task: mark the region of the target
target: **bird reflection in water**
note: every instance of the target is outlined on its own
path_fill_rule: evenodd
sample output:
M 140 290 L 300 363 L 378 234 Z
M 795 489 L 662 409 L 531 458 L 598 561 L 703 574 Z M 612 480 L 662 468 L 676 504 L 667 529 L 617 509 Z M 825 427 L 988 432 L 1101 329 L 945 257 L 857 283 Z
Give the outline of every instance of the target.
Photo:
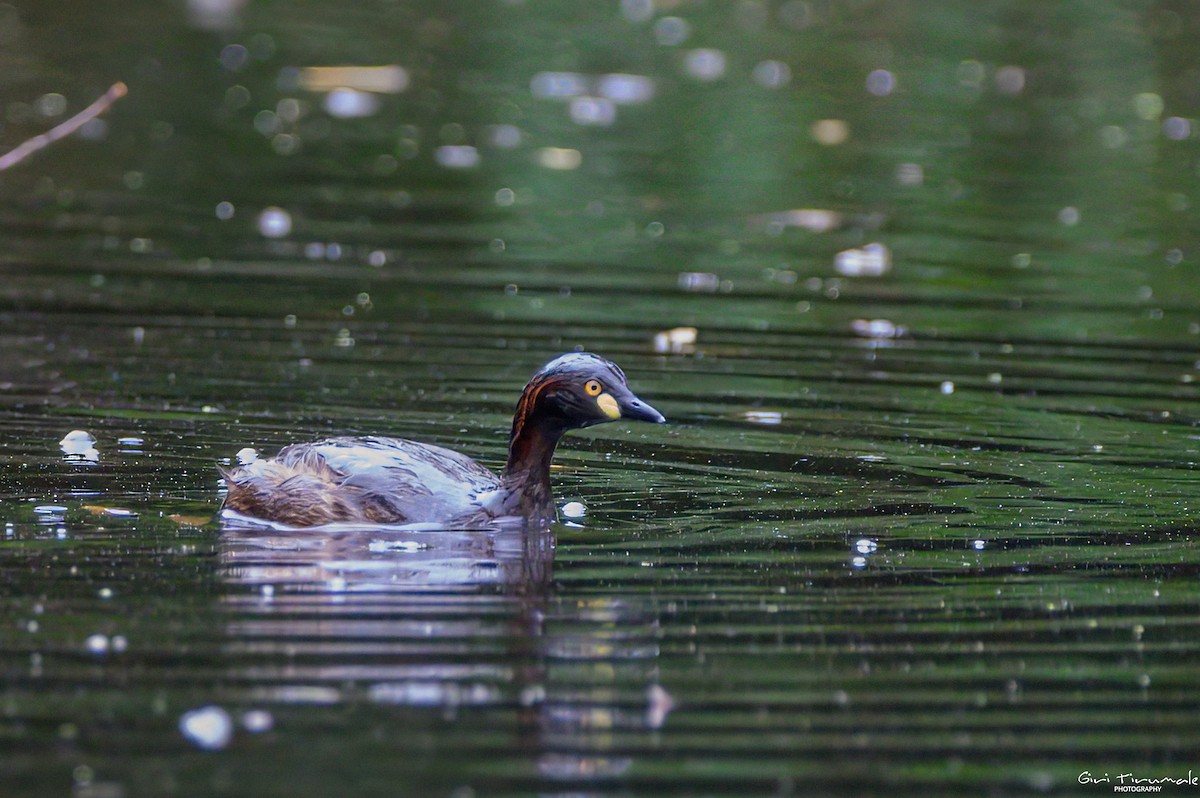
M 281 532 L 261 527 L 226 525 L 220 540 L 221 571 L 228 590 L 222 602 L 230 617 L 225 627 L 237 682 L 248 685 L 253 701 L 286 704 L 368 704 L 426 708 L 452 720 L 466 707 L 514 707 L 522 747 L 530 753 L 541 779 L 569 781 L 619 775 L 633 763 L 629 755 L 615 754 L 617 737 L 661 727 L 673 705 L 670 696 L 657 682 L 657 621 L 652 609 L 605 595 L 578 600 L 560 595 L 553 580 L 554 527 L 517 521 L 481 529 L 458 531 L 375 526 L 319 527 Z

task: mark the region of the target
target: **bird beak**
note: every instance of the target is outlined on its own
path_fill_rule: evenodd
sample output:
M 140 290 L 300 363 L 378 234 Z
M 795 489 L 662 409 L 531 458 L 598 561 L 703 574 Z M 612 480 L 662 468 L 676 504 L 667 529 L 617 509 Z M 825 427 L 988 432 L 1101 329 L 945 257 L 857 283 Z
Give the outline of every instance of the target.
M 631 393 L 619 398 L 617 402 L 621 418 L 639 420 L 654 423 L 664 423 L 666 420 L 660 412 Z

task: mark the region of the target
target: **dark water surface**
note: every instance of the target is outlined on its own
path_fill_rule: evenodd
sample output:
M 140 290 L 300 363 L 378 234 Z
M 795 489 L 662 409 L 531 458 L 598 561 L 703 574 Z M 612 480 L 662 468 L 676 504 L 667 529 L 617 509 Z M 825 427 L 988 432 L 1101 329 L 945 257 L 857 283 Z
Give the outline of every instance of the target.
M 4 796 L 690 794 L 950 795 L 1109 794 L 1118 778 L 1175 779 L 1200 771 L 1200 547 L 1196 545 L 1200 286 L 1197 10 L 1189 3 L 598 2 L 254 3 L 0 3 L 0 152 L 55 126 L 121 79 L 130 92 L 99 120 L 0 174 L 0 777 Z M 322 435 L 373 433 L 419 438 L 501 465 L 515 396 L 545 360 L 577 347 L 606 354 L 670 425 L 609 424 L 565 439 L 553 472 L 562 519 L 548 532 L 248 531 L 219 525 L 218 462 Z M 387 70 L 337 74 L 305 67 L 388 66 Z

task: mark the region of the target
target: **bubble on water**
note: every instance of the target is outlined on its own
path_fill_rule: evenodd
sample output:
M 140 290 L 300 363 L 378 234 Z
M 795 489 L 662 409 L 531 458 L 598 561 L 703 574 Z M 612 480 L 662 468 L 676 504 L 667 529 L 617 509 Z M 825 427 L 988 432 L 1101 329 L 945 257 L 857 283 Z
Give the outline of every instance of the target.
M 215 209 L 215 214 L 218 219 L 224 221 L 232 219 L 235 214 L 235 208 L 233 204 L 227 201 L 223 201 L 218 203 Z
M 88 432 L 81 430 L 72 430 L 58 443 L 65 459 L 69 461 L 93 464 L 98 462 L 100 457 L 99 452 L 95 447 L 96 439 Z
M 1067 226 L 1074 226 L 1078 224 L 1081 219 L 1081 215 L 1078 208 L 1072 206 L 1068 206 L 1061 209 L 1058 214 L 1058 220 L 1063 224 Z
M 268 238 L 282 238 L 290 234 L 292 227 L 292 218 L 286 210 L 275 206 L 270 206 L 261 211 L 258 218 L 258 227 L 261 235 Z
M 204 750 L 221 750 L 228 746 L 232 739 L 234 728 L 232 719 L 227 711 L 218 706 L 206 706 L 183 714 L 179 721 L 179 730 L 192 744 Z
M 562 507 L 562 513 L 565 517 L 572 518 L 580 518 L 585 516 L 587 512 L 587 508 L 583 503 L 576 501 L 566 502 Z
M 97 633 L 88 637 L 84 642 L 84 647 L 87 652 L 96 655 L 102 655 L 108 653 L 110 648 L 110 639 L 105 635 Z
M 947 380 L 940 383 L 939 390 L 944 395 L 952 395 L 955 391 L 955 382 Z
M 855 541 L 854 547 L 857 552 L 861 554 L 870 554 L 876 552 L 879 545 L 875 539 L 863 538 Z

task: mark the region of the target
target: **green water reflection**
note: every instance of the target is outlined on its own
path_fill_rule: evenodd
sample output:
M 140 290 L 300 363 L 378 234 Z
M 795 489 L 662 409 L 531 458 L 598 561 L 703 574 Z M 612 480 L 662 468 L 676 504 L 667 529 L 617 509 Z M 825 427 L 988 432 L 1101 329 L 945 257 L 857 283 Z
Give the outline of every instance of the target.
M 1095 794 L 1080 773 L 1180 777 L 1197 764 L 1196 586 L 1197 340 L 1197 11 L 1188 3 L 601 2 L 462 2 L 85 4 L 56 1 L 0 4 L 0 151 L 47 131 L 121 79 L 130 92 L 94 124 L 0 173 L 0 442 L 0 618 L 0 762 L 5 795 L 420 794 Z M 609 425 L 566 439 L 554 475 L 559 504 L 575 503 L 551 535 L 255 534 L 219 528 L 217 461 L 322 435 L 375 433 L 420 438 L 500 464 L 517 390 L 548 357 L 580 346 L 612 357 L 672 424 L 653 429 Z M 59 442 L 73 429 L 95 436 L 95 458 L 68 457 Z M 391 81 L 359 95 L 333 92 L 339 81 Z M 311 68 L 385 66 L 369 74 Z

